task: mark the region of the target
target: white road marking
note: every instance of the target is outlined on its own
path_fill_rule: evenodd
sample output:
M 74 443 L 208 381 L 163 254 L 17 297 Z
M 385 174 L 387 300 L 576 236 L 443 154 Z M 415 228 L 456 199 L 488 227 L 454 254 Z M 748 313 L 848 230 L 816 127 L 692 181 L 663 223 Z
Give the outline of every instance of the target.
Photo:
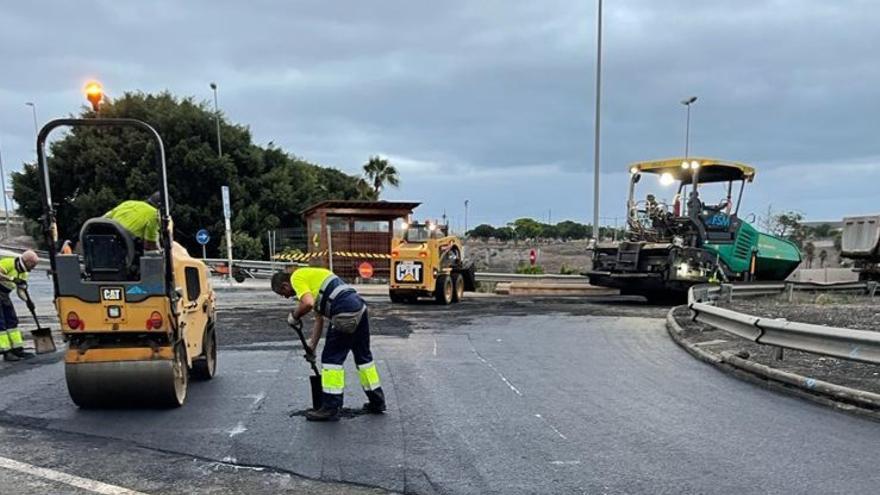
M 228 430 L 229 437 L 231 438 L 247 431 L 247 429 L 242 421 L 240 421 L 230 430 Z
M 252 407 L 256 407 L 258 405 L 264 400 L 266 396 L 266 392 L 261 392 L 261 393 L 253 395 L 251 395 L 245 396 L 252 399 Z
M 544 418 L 543 418 L 541 414 L 534 414 L 535 417 L 540 419 L 550 428 L 561 438 L 567 441 L 567 437 L 560 432 L 557 428 Z
M 551 461 L 550 464 L 557 465 L 580 465 L 582 461 Z
M 436 338 L 433 338 L 433 356 L 437 356 L 437 342 Z
M 714 339 L 716 340 L 712 340 L 703 342 L 695 343 L 694 345 L 698 347 L 715 345 L 717 344 L 726 343 L 727 341 L 728 340 L 718 339 Z
M 478 358 L 482 362 L 495 372 L 504 383 L 514 392 L 521 397 L 523 395 L 499 370 L 491 363 L 485 359 L 474 349 L 473 350 L 474 353 Z
M 3 457 L 0 457 L 0 468 L 4 468 L 10 470 L 31 475 L 47 480 L 63 484 L 98 494 L 107 495 L 146 495 L 144 493 L 86 478 L 79 477 L 51 469 L 35 466 Z

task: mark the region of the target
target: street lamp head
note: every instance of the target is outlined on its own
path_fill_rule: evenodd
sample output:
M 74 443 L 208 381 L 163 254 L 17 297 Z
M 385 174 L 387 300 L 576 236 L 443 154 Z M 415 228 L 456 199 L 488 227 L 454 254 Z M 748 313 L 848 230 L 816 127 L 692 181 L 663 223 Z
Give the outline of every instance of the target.
M 211 89 L 216 91 L 217 87 L 217 84 L 215 82 L 211 82 L 210 85 L 210 87 Z
M 697 100 L 697 96 L 692 96 L 690 97 L 685 99 L 681 101 L 681 104 L 688 106 L 692 104 Z
M 25 102 L 25 104 L 26 106 L 35 107 L 35 103 L 33 102 Z

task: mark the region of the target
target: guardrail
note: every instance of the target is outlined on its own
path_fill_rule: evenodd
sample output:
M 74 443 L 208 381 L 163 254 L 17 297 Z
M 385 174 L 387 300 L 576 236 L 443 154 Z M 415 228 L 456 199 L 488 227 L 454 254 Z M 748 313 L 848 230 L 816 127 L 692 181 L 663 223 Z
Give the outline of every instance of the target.
M 723 286 L 696 286 L 690 289 L 688 307 L 694 312 L 694 320 L 759 344 L 808 352 L 844 359 L 876 364 L 880 364 L 880 332 L 825 326 L 754 316 L 715 306 L 713 302 L 724 296 L 762 294 L 777 285 L 776 294 L 786 292 L 790 294 L 795 290 L 862 290 L 874 294 L 878 284 L 869 282 L 851 282 L 824 284 L 796 282 L 789 282 L 782 284 L 766 284 L 760 287 L 754 284 L 732 285 L 727 289 Z

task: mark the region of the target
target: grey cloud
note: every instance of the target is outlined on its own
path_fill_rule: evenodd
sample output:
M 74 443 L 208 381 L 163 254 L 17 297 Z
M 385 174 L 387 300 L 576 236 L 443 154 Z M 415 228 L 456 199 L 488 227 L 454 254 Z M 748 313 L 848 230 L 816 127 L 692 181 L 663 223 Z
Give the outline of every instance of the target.
M 20 2 L 4 5 L 0 21 L 0 62 L 5 76 L 0 83 L 0 141 L 7 164 L 32 157 L 32 127 L 24 100 L 37 100 L 41 119 L 73 112 L 80 106 L 79 86 L 90 76 L 102 78 L 111 93 L 137 89 L 209 98 L 208 81 L 219 82 L 222 108 L 231 119 L 250 125 L 258 142 L 274 141 L 295 154 L 354 172 L 370 153 L 384 153 L 409 162 L 401 189 L 390 196 L 427 199 L 426 209 L 442 209 L 444 203 L 479 197 L 489 220 L 497 222 L 547 209 L 583 220 L 590 216 L 595 15 L 593 2 L 554 1 L 344 2 L 108 2 Z M 796 184 L 787 172 L 807 165 L 867 163 L 876 163 L 880 72 L 873 49 L 880 44 L 880 10 L 873 1 L 747 1 L 738 2 L 606 0 L 603 118 L 603 217 L 622 210 L 627 162 L 682 153 L 684 109 L 677 102 L 688 94 L 700 95 L 693 114 L 693 152 L 753 162 L 761 168 L 751 200 L 802 210 L 808 215 L 835 218 L 857 206 L 839 196 L 861 186 L 858 174 L 835 176 L 832 182 Z M 421 178 L 418 163 L 432 164 Z M 437 169 L 445 187 L 424 187 L 439 180 Z M 547 170 L 546 175 L 529 175 L 531 170 Z M 482 178 L 462 186 L 469 175 Z

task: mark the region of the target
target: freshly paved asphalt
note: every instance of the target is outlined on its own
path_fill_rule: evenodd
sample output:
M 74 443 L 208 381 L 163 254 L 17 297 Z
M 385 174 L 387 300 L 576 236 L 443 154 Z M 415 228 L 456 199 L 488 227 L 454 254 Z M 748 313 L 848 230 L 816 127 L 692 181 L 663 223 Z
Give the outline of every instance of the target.
M 220 369 L 215 381 L 192 384 L 186 406 L 175 410 L 79 410 L 68 400 L 61 362 L 1 369 L 0 420 L 5 429 L 42 443 L 66 441 L 69 450 L 85 444 L 102 480 L 149 492 L 162 485 L 131 467 L 139 457 L 172 455 L 300 475 L 313 479 L 378 487 L 397 492 L 425 494 L 628 493 L 836 493 L 874 492 L 879 483 L 880 425 L 744 383 L 696 361 L 673 344 L 665 333 L 662 308 L 646 308 L 634 303 L 481 298 L 448 308 L 427 305 L 393 306 L 371 298 L 377 329 L 372 343 L 390 406 L 387 415 L 348 417 L 335 424 L 309 424 L 300 415 L 307 404 L 308 369 L 290 335 L 283 330 L 284 302 L 263 297 L 258 291 L 224 291 L 219 295 L 225 314 L 220 321 Z M 352 363 L 348 363 L 347 406 L 359 407 L 363 399 Z M 53 467 L 83 476 L 81 462 L 55 462 Z M 0 471 L 0 492 L 19 482 Z M 0 456 L 10 456 L 15 444 L 0 443 Z

